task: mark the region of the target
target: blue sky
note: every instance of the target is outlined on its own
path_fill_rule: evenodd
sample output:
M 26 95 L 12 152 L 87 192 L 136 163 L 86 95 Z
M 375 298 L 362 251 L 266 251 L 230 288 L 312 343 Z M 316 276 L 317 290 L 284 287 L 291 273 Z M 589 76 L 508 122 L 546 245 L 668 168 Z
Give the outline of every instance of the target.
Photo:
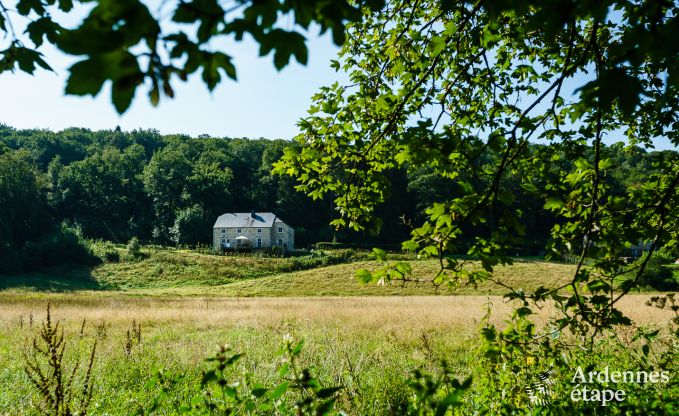
M 279 72 L 273 67 L 272 56 L 259 57 L 258 44 L 246 38 L 243 42 L 228 42 L 222 50 L 233 57 L 238 73 L 238 82 L 225 78 L 211 94 L 201 81 L 199 73 L 193 74 L 186 83 L 176 80 L 175 84 L 175 99 L 162 99 L 158 107 L 152 107 L 148 101 L 146 88 L 140 87 L 130 109 L 122 116 L 117 114 L 110 101 L 110 90 L 106 84 L 96 98 L 65 96 L 63 92 L 68 68 L 75 60 L 51 49 L 42 50 L 56 74 L 39 69 L 31 76 L 18 71 L 0 73 L 0 89 L 3 98 L 0 102 L 0 122 L 18 128 L 44 128 L 58 130 L 69 127 L 84 127 L 92 129 L 110 129 L 119 125 L 122 129 L 149 128 L 158 129 L 162 134 L 183 133 L 192 135 L 207 134 L 216 137 L 257 137 L 290 139 L 299 132 L 295 123 L 305 115 L 311 102 L 310 97 L 322 86 L 334 82 L 339 75 L 328 65 L 338 51 L 328 34 L 321 36 L 309 35 L 309 60 L 306 66 L 299 65 L 292 59 L 291 64 Z
M 79 58 L 66 56 L 52 48 L 43 48 L 43 53 L 55 72 L 37 70 L 33 76 L 18 71 L 0 73 L 0 122 L 18 128 L 43 128 L 58 130 L 70 127 L 83 127 L 93 129 L 111 129 L 119 126 L 125 130 L 141 128 L 158 130 L 163 134 L 181 133 L 194 136 L 205 134 L 215 137 L 257 137 L 290 139 L 298 133 L 297 121 L 305 116 L 311 102 L 310 98 L 321 86 L 348 79 L 346 75 L 336 73 L 329 64 L 339 50 L 332 42 L 329 34 L 320 37 L 314 29 L 308 35 L 309 61 L 305 67 L 293 61 L 280 72 L 273 67 L 272 56 L 260 57 L 258 44 L 246 37 L 241 43 L 226 39 L 213 46 L 232 56 L 238 72 L 238 82 L 225 78 L 211 94 L 196 72 L 186 83 L 175 80 L 175 99 L 162 98 L 159 107 L 152 107 L 148 101 L 146 87 L 140 87 L 130 108 L 125 114 L 119 115 L 111 104 L 109 86 L 105 85 L 97 97 L 64 96 L 63 90 L 69 67 Z M 55 15 L 59 21 L 74 25 L 86 14 L 87 6 L 80 5 L 72 15 Z M 624 136 L 620 130 L 613 132 L 604 140 L 608 143 L 623 140 Z M 674 148 L 666 138 L 656 140 L 656 147 L 660 149 Z M 569 82 L 573 88 L 586 82 L 585 78 L 577 77 Z M 153 11 L 160 2 L 152 0 L 147 3 Z

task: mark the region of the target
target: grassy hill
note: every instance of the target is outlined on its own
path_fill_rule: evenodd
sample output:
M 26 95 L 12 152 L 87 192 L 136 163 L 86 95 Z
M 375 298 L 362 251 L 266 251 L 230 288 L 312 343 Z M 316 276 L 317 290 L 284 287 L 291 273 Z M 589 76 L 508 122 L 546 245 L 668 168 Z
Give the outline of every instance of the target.
M 327 296 L 394 295 L 473 294 L 504 294 L 506 290 L 492 283 L 485 283 L 476 288 L 464 285 L 452 288 L 445 286 L 438 288 L 429 283 L 396 283 L 384 286 L 359 284 L 355 278 L 355 271 L 361 268 L 374 269 L 380 266 L 379 262 L 368 260 L 368 254 L 345 250 L 287 258 L 266 258 L 254 256 L 221 256 L 195 251 L 145 246 L 142 258 L 135 259 L 127 257 L 123 246 L 107 245 L 105 258 L 113 259 L 91 268 L 57 268 L 34 273 L 12 276 L 0 276 L 0 289 L 12 289 L 54 292 L 80 290 L 124 291 L 129 293 L 243 296 Z M 498 268 L 494 276 L 505 283 L 528 290 L 544 285 L 564 282 L 572 273 L 574 266 L 533 260 L 518 260 L 514 265 Z M 438 265 L 437 261 L 410 259 L 415 278 L 426 279 L 436 275 Z
M 265 297 L 286 296 L 371 296 L 412 295 L 458 295 L 465 294 L 504 295 L 507 290 L 491 282 L 486 282 L 475 287 L 463 284 L 453 287 L 445 285 L 436 288 L 433 284 L 426 282 L 410 282 L 406 283 L 396 282 L 382 286 L 374 284 L 363 285 L 356 280 L 355 273 L 359 268 L 374 269 L 380 266 L 376 261 L 358 261 L 352 263 L 336 265 L 307 270 L 274 275 L 256 279 L 249 279 L 209 288 L 204 287 L 178 288 L 164 293 L 236 296 L 242 297 L 261 296 Z M 572 275 L 575 266 L 532 260 L 520 260 L 510 266 L 498 267 L 494 276 L 504 283 L 530 291 L 542 285 L 551 285 L 565 283 Z M 432 260 L 423 261 L 410 261 L 415 277 L 423 279 L 430 278 L 436 274 L 439 262 Z
M 193 250 L 185 250 L 153 246 L 144 247 L 141 258 L 131 258 L 126 252 L 124 246 L 107 243 L 94 243 L 93 250 L 103 261 L 94 267 L 73 267 L 63 266 L 20 275 L 0 276 L 0 289 L 17 288 L 50 291 L 83 290 L 121 290 L 216 286 L 244 280 L 352 261 L 358 255 L 347 250 L 334 252 L 327 255 L 312 255 L 284 258 L 264 258 L 250 255 L 224 256 Z

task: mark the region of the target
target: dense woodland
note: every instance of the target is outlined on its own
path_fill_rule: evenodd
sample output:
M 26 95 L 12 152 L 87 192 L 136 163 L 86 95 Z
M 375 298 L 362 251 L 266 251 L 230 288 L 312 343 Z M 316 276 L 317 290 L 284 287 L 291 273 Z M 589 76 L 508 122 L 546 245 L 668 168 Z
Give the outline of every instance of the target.
M 211 226 L 218 215 L 232 211 L 272 211 L 296 228 L 297 246 L 302 247 L 321 241 L 335 241 L 348 244 L 396 247 L 409 236 L 411 225 L 421 223 L 426 207 L 462 192 L 464 186 L 482 187 L 486 179 L 482 175 L 450 181 L 423 168 L 412 171 L 400 169 L 389 172 L 390 195 L 378 212 L 379 229 L 362 232 L 334 231 L 328 224 L 336 214 L 331 200 L 313 200 L 296 190 L 292 179 L 271 174 L 272 164 L 280 158 L 286 146 L 296 145 L 285 140 L 197 137 L 178 135 L 161 135 L 155 130 L 122 131 L 118 129 L 99 131 L 75 128 L 54 132 L 46 130 L 19 130 L 0 124 L 0 271 L 15 271 L 80 260 L 83 256 L 78 242 L 84 237 L 124 243 L 135 237 L 146 243 L 194 245 L 211 243 Z M 635 187 L 654 170 L 655 162 L 662 158 L 677 158 L 674 151 L 652 151 L 615 144 L 604 149 L 616 165 L 606 180 L 622 196 L 629 187 Z M 502 186 L 522 195 L 511 209 L 521 209 L 526 232 L 522 244 L 517 246 L 517 254 L 539 254 L 547 240 L 554 221 L 543 207 L 545 200 L 527 192 L 511 174 Z M 573 169 L 572 162 L 560 161 L 556 169 Z M 484 234 L 483 227 L 470 230 L 469 236 Z M 493 222 L 493 213 L 489 211 L 489 223 Z

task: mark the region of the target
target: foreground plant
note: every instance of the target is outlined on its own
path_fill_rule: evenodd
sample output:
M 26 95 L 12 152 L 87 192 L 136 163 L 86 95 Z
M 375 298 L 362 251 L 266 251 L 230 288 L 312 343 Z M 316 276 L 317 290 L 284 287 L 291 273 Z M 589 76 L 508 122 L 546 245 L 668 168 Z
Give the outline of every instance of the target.
M 333 198 L 338 214 L 332 225 L 359 230 L 379 227 L 374 214 L 390 191 L 390 171 L 427 172 L 448 186 L 450 192 L 431 196 L 431 203 L 418 217 L 405 219 L 413 232 L 402 248 L 440 261 L 439 273 L 426 278 L 436 285 L 491 281 L 507 289 L 507 298 L 517 304 L 513 319 L 502 329 L 488 324 L 483 330 L 487 393 L 474 399 L 480 412 L 500 413 L 525 411 L 534 405 L 519 384 L 528 377 L 528 362 L 540 374 L 554 370 L 567 377 L 581 363 L 612 346 L 604 342 L 634 323 L 618 309 L 619 302 L 629 293 L 652 280 L 649 268 L 661 248 L 675 253 L 679 244 L 679 159 L 676 152 L 657 153 L 653 170 L 627 190 L 616 188 L 609 179 L 620 162 L 614 157 L 617 149 L 634 155 L 637 145 L 652 149 L 662 138 L 677 147 L 679 118 L 677 44 L 667 44 L 678 22 L 679 7 L 672 1 L 638 2 L 632 0 L 511 2 L 487 1 L 451 2 L 392 0 L 381 14 L 365 9 L 363 21 L 348 26 L 348 39 L 333 66 L 350 80 L 321 88 L 301 125 L 301 133 L 274 169 L 278 173 L 296 178 L 300 190 L 317 199 Z M 574 258 L 577 267 L 566 284 L 548 282 L 530 293 L 494 278 L 493 268 L 500 264 L 511 264 L 516 248 L 526 242 L 527 228 L 546 221 L 552 224 L 547 256 L 555 259 Z M 374 254 L 385 266 L 375 271 L 361 270 L 356 277 L 364 282 L 419 280 L 404 263 L 388 262 L 385 253 L 377 249 Z M 538 325 L 533 318 L 534 310 L 556 305 L 557 311 L 546 325 Z M 647 255 L 630 264 L 625 257 L 633 246 L 642 246 Z M 465 254 L 481 261 L 480 269 L 452 254 Z M 606 138 L 625 137 L 628 142 L 607 147 Z M 650 412 L 654 405 L 646 403 L 633 411 Z M 638 351 L 644 357 L 649 345 Z
M 66 344 L 63 330 L 58 322 L 52 323 L 49 303 L 47 307 L 46 320 L 41 324 L 40 333 L 34 339 L 28 352 L 24 353 L 25 371 L 31 383 L 38 391 L 40 399 L 40 408 L 43 413 L 52 416 L 82 416 L 86 415 L 93 396 L 93 388 L 92 371 L 94 363 L 96 348 L 96 341 L 94 342 L 85 367 L 81 367 L 79 358 L 71 368 L 64 362 L 64 354 L 66 350 Z
M 341 387 L 334 386 L 324 387 L 311 368 L 300 366 L 298 362 L 305 341 L 295 341 L 287 334 L 283 345 L 277 354 L 279 360 L 277 374 L 279 382 L 271 387 L 256 381 L 252 373 L 246 372 L 240 376 L 236 375 L 236 364 L 245 354 L 235 353 L 227 346 L 220 347 L 216 354 L 206 360 L 212 367 L 202 373 L 200 383 L 201 393 L 194 396 L 188 401 L 172 399 L 170 405 L 176 414 L 200 415 L 209 414 L 218 414 L 222 415 L 235 414 L 266 415 L 272 414 L 323 415 L 334 415 L 338 413 L 335 407 Z M 141 406 L 138 410 L 137 415 L 155 414 L 168 405 L 168 397 L 187 380 L 185 375 L 169 375 L 159 370 L 154 378 L 147 384 L 147 388 L 158 388 L 159 392 L 148 407 Z

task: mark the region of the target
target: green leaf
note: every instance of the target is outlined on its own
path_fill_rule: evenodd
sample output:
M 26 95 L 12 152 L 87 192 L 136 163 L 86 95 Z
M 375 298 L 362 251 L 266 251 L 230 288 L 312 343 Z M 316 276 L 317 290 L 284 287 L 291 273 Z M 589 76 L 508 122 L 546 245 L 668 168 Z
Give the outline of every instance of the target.
M 43 42 L 43 38 L 46 37 L 50 42 L 55 43 L 57 39 L 57 35 L 60 29 L 60 26 L 54 22 L 48 17 L 43 17 L 28 24 L 25 32 L 28 33 L 31 40 L 36 46 L 41 46 Z
M 318 398 L 324 399 L 333 396 L 334 394 L 342 389 L 341 387 L 332 387 L 328 388 L 324 388 L 322 389 L 316 394 Z
M 27 16 L 33 11 L 41 16 L 45 13 L 45 9 L 42 3 L 42 0 L 21 0 L 16 4 L 16 9 L 22 16 Z
M 462 394 L 463 389 L 455 389 L 442 400 L 438 405 L 436 409 L 435 416 L 444 416 L 449 408 L 460 404 L 460 398 Z
M 114 81 L 112 85 L 112 101 L 117 111 L 121 114 L 125 112 L 130 106 L 135 94 L 136 88 L 141 83 L 143 79 L 141 75 L 137 76 L 133 75 Z
M 299 354 L 302 350 L 305 342 L 304 340 L 300 340 L 293 348 L 291 352 L 292 355 L 295 356 Z
M 373 276 L 371 272 L 366 269 L 360 269 L 356 271 L 356 277 L 360 283 L 365 284 L 369 283 L 373 280 Z
M 273 401 L 275 401 L 281 398 L 287 391 L 289 387 L 290 383 L 286 381 L 280 384 L 274 388 L 271 392 L 269 396 Z
M 36 65 L 50 71 L 53 69 L 42 59 L 42 54 L 34 50 L 23 47 L 18 47 L 13 45 L 8 49 L 9 53 L 13 56 L 14 60 L 18 65 L 19 69 L 32 75 L 36 68 Z
M 329 415 L 333 409 L 335 404 L 335 399 L 331 399 L 321 403 L 317 408 L 315 414 L 318 415 Z
M 70 67 L 70 76 L 67 81 L 65 91 L 67 94 L 80 95 L 97 95 L 106 79 L 106 70 L 105 64 L 100 57 L 80 61 Z
M 202 78 L 211 92 L 221 80 L 220 70 L 225 72 L 227 76 L 235 80 L 236 78 L 236 71 L 235 67 L 232 63 L 230 57 L 220 52 L 213 53 L 203 52 L 202 55 L 202 65 L 203 67 Z M 187 72 L 192 72 L 188 67 Z M 187 61 L 187 67 L 190 65 Z
M 237 394 L 237 392 L 236 388 L 228 386 L 227 386 L 223 388 L 225 395 L 231 398 L 236 398 Z
M 267 393 L 268 389 L 263 387 L 258 387 L 251 390 L 251 394 L 255 397 L 261 397 L 265 394 Z
M 246 354 L 242 353 L 238 353 L 240 354 L 235 354 L 228 358 L 225 363 L 227 365 L 232 365 L 239 360 Z
M 59 7 L 62 11 L 67 12 L 71 11 L 71 10 L 73 7 L 73 1 L 71 0 L 59 0 Z
M 545 204 L 544 204 L 543 208 L 547 210 L 557 210 L 561 209 L 564 205 L 564 203 L 561 199 L 553 197 L 547 199 Z
M 379 261 L 386 261 L 386 253 L 384 250 L 377 248 L 373 248 L 372 251 L 375 258 Z
M 290 56 L 294 54 L 297 61 L 302 64 L 307 64 L 308 54 L 304 36 L 294 31 L 287 31 L 280 29 L 274 29 L 259 38 L 260 46 L 260 55 L 265 56 L 274 50 L 274 65 L 279 70 L 286 66 L 289 62 Z
M 432 56 L 436 56 L 440 54 L 445 48 L 446 46 L 446 42 L 444 37 L 442 36 L 435 36 L 430 39 L 429 49 Z

